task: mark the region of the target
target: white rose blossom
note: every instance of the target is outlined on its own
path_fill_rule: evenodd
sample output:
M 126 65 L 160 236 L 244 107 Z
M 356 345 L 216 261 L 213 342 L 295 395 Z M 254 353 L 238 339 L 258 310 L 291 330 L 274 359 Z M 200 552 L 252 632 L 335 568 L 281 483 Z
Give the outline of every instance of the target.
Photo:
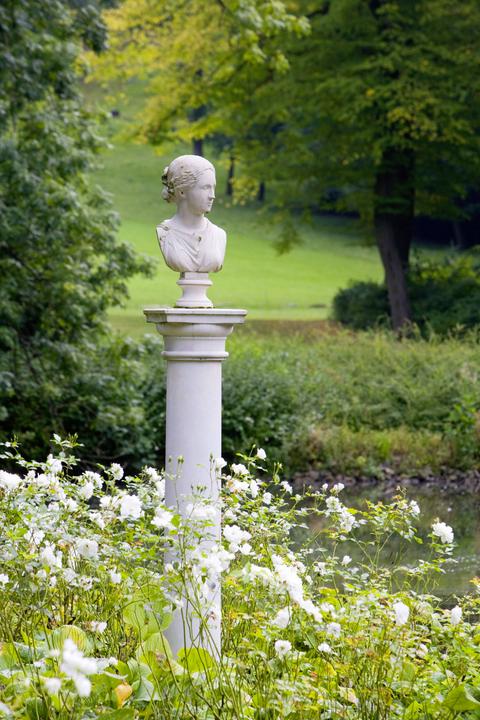
M 5 470 L 0 470 L 0 488 L 3 488 L 6 493 L 9 493 L 14 490 L 18 488 L 22 481 L 18 475 L 4 471 Z
M 121 497 L 120 502 L 120 517 L 123 519 L 131 519 L 135 520 L 140 518 L 143 513 L 142 510 L 142 504 L 138 496 L 126 494 Z
M 322 642 L 318 647 L 318 652 L 328 654 L 332 653 L 332 649 L 330 645 L 326 642 Z
M 62 652 L 62 658 L 60 666 L 60 670 L 74 682 L 77 692 L 80 697 L 88 697 L 91 692 L 91 683 L 87 676 L 94 674 L 98 671 L 98 666 L 97 661 L 93 658 L 86 658 L 83 654 L 72 640 L 68 637 L 65 641 Z
M 275 651 L 279 659 L 284 659 L 291 651 L 292 646 L 289 640 L 277 640 L 275 643 Z
M 397 601 L 397 602 L 393 604 L 393 609 L 395 616 L 395 621 L 398 626 L 404 626 L 408 621 L 410 612 L 409 608 L 406 604 L 401 601 Z
M 256 453 L 256 457 L 260 460 L 262 460 L 262 461 L 266 459 L 266 453 L 264 449 L 262 448 L 258 448 Z
M 61 678 L 51 677 L 43 677 L 42 681 L 47 691 L 51 695 L 58 695 L 61 688 L 62 682 Z
M 290 622 L 291 618 L 291 611 L 288 606 L 280 610 L 279 610 L 272 622 L 272 624 L 281 629 L 285 629 Z
M 172 512 L 164 508 L 160 507 L 156 509 L 155 514 L 151 521 L 151 524 L 159 528 L 163 528 L 169 530 L 173 529 L 173 525 L 172 521 L 174 516 Z
M 99 550 L 97 541 L 84 538 L 78 538 L 75 544 L 75 549 L 77 556 L 89 559 L 94 559 L 98 557 L 98 550 Z
M 458 606 L 456 606 L 450 610 L 450 621 L 453 626 L 454 626 L 458 625 L 461 621 L 462 617 L 462 609 Z
M 110 473 L 114 479 L 114 480 L 118 481 L 122 479 L 124 475 L 124 471 L 121 465 L 117 463 L 112 463 L 109 469 Z
M 443 544 L 451 544 L 454 539 L 454 533 L 452 528 L 448 525 L 446 523 L 437 521 L 432 526 L 432 531 L 433 535 L 439 538 Z
M 231 469 L 234 474 L 235 475 L 244 476 L 249 474 L 248 470 L 244 464 L 238 463 L 240 464 L 233 464 L 231 465 Z

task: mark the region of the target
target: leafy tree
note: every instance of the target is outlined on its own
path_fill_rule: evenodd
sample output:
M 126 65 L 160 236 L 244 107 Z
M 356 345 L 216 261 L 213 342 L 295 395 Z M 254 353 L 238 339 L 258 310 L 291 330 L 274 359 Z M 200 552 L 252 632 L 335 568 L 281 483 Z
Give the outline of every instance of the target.
M 192 141 L 198 152 L 201 147 L 197 142 L 216 133 L 234 140 L 240 140 L 252 123 L 252 92 L 276 73 L 289 67 L 281 46 L 289 35 L 303 36 L 309 26 L 306 20 L 288 11 L 286 3 L 280 0 L 259 2 L 255 0 L 188 0 L 180 3 L 176 0 L 126 0 L 120 6 L 104 14 L 109 30 L 109 52 L 91 59 L 94 69 L 93 78 L 107 83 L 111 80 L 137 78 L 145 82 L 149 96 L 146 108 L 142 108 L 134 131 L 140 138 L 156 144 L 171 140 Z
M 117 219 L 104 192 L 88 183 L 86 174 L 102 144 L 78 93 L 78 58 L 86 43 L 98 50 L 102 41 L 102 24 L 89 5 L 87 14 L 59 0 L 7 0 L 0 6 L 0 274 L 0 431 L 4 438 L 15 432 L 33 448 L 44 448 L 53 432 L 76 432 L 97 458 L 130 456 L 136 443 L 140 443 L 140 420 L 136 400 L 139 391 L 138 381 L 127 373 L 135 351 L 125 343 L 108 341 L 106 311 L 111 305 L 120 303 L 126 295 L 126 279 L 134 273 L 147 270 L 146 261 L 137 257 L 128 245 L 115 241 Z M 124 436 L 130 434 L 129 442 L 115 442 L 114 419 L 123 415 Z
M 309 147 L 303 156 L 300 190 L 310 196 L 329 199 L 328 188 L 342 188 L 343 193 L 334 200 L 337 207 L 359 210 L 374 223 L 376 238 L 385 271 L 393 324 L 396 329 L 411 318 L 405 277 L 412 238 L 414 212 L 437 217 L 461 217 L 459 201 L 480 178 L 480 53 L 477 40 L 480 27 L 480 7 L 476 0 L 453 4 L 447 0 L 333 0 L 324 3 L 303 2 L 300 8 L 311 15 L 312 34 L 300 45 L 293 45 L 289 54 L 291 71 L 281 84 L 290 98 L 288 114 L 280 140 L 286 148 L 292 141 L 292 129 L 301 128 L 304 134 L 300 141 Z M 298 165 L 290 163 L 286 152 L 280 178 L 289 173 L 298 178 Z M 272 87 L 271 91 L 276 97 L 281 89 Z

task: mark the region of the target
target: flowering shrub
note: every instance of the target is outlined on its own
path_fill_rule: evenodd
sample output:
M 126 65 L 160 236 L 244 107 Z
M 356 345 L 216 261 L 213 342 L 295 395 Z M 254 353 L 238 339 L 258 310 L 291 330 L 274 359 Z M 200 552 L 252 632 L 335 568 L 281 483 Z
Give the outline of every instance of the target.
M 452 557 L 454 530 L 438 519 L 425 542 L 425 557 L 415 566 L 378 564 L 381 549 L 393 536 L 407 542 L 422 542 L 415 530 L 420 507 L 400 494 L 389 504 L 369 504 L 359 512 L 343 505 L 341 483 L 301 498 L 274 472 L 270 486 L 258 477 L 266 455 L 261 449 L 223 471 L 223 541 L 205 540 L 219 510 L 201 495 L 192 497 L 184 520 L 164 503 L 165 476 L 148 466 L 136 477 L 124 477 L 120 466 L 76 474 L 71 445 L 57 438 L 59 451 L 44 463 L 26 462 L 11 444 L 3 454 L 9 469 L 0 471 L 0 716 L 15 718 L 147 719 L 274 719 L 440 718 L 479 717 L 480 635 L 475 625 L 479 596 L 464 598 L 451 611 L 426 590 Z M 174 655 L 164 635 L 174 613 L 187 608 L 199 625 L 199 643 Z M 220 572 L 223 586 L 222 653 L 209 652 L 209 626 L 218 610 L 215 600 Z M 306 530 L 314 518 L 318 536 Z M 224 462 L 217 461 L 212 470 L 219 473 Z M 11 472 L 16 461 L 21 471 Z

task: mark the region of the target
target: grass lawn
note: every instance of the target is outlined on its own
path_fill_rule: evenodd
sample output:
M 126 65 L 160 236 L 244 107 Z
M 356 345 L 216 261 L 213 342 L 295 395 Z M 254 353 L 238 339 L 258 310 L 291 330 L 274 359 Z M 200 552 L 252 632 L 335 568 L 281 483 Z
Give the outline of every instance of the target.
M 328 316 L 332 298 L 337 290 L 353 279 L 377 279 L 381 277 L 381 268 L 377 250 L 362 243 L 358 229 L 353 221 L 330 217 L 318 219 L 312 225 L 302 224 L 303 244 L 285 255 L 279 256 L 272 244 L 278 230 L 259 208 L 231 206 L 223 192 L 225 184 L 225 169 L 219 165 L 217 199 L 209 219 L 226 229 L 228 237 L 225 269 L 211 277 L 214 284 L 209 294 L 216 306 L 248 308 L 251 319 L 308 320 L 322 319 Z M 164 265 L 154 231 L 155 225 L 172 214 L 174 207 L 166 204 L 161 198 L 161 175 L 164 167 L 181 149 L 175 150 L 167 157 L 157 156 L 152 148 L 131 143 L 117 143 L 102 157 L 103 167 L 94 173 L 93 180 L 113 195 L 115 208 L 121 215 L 120 238 L 131 242 L 138 251 L 148 254 L 157 265 L 155 277 L 151 279 L 136 277 L 130 281 L 130 296 L 124 308 L 113 311 L 111 316 L 115 326 L 137 336 L 145 331 L 141 309 L 146 305 L 173 304 L 179 295 L 175 274 Z

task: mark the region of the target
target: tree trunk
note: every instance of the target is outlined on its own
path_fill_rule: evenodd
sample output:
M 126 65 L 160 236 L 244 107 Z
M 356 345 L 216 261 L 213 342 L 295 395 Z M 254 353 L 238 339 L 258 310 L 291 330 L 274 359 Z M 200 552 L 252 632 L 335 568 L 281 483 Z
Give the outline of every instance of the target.
M 409 262 L 409 256 L 413 232 L 414 206 L 415 197 L 414 184 L 414 153 L 393 149 L 385 151 L 376 179 L 375 187 L 374 220 L 376 238 L 385 273 L 385 281 L 387 287 L 393 328 L 397 331 L 410 323 L 412 319 L 406 278 Z
M 192 150 L 194 155 L 202 156 L 203 158 L 203 139 L 198 139 L 194 138 L 192 142 Z
M 226 188 L 226 194 L 229 198 L 233 196 L 233 183 L 235 168 L 235 159 L 233 155 L 230 156 L 230 161 L 227 179 Z

